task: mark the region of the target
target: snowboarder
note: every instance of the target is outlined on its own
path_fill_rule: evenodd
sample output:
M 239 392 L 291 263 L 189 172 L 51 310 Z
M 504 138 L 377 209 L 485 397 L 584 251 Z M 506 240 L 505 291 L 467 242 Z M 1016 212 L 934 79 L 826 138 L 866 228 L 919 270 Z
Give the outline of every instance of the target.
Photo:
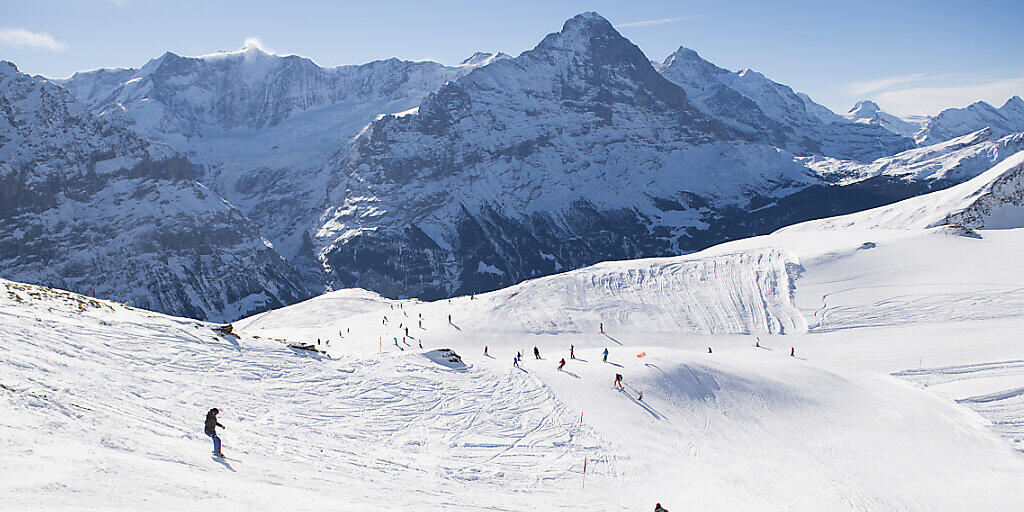
M 607 348 L 605 348 L 603 352 L 603 362 L 607 362 L 607 357 L 608 359 L 609 352 Z
M 484 355 L 487 356 L 488 356 L 488 348 L 489 347 L 485 346 L 484 351 Z
M 221 451 L 221 441 L 216 432 L 216 427 L 227 428 L 217 422 L 217 414 L 219 414 L 219 410 L 217 408 L 213 408 L 208 411 L 205 421 L 204 433 L 212 438 L 214 446 L 213 455 L 218 457 L 222 457 L 224 456 Z
M 562 358 L 557 369 L 560 371 L 562 370 L 566 363 L 566 359 Z
M 574 345 L 571 345 L 570 348 L 570 359 L 575 359 L 574 352 Z
M 654 512 L 668 512 L 668 510 L 662 507 L 663 506 L 659 503 L 657 503 L 655 507 Z
M 539 349 L 535 346 L 533 350 L 534 350 L 535 358 L 539 360 L 540 359 L 541 359 L 539 352 Z
M 795 357 L 795 347 L 791 347 L 791 354 L 790 352 L 791 357 Z
M 614 382 L 613 383 L 613 387 L 618 387 L 619 389 L 623 389 L 622 379 L 622 375 L 617 373 L 616 373 Z

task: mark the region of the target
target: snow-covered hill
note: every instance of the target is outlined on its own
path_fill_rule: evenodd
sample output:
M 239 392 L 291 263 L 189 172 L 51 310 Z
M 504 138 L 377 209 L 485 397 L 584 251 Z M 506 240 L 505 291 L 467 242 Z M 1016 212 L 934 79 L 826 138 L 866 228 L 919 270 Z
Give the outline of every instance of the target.
M 701 58 L 693 49 L 681 47 L 656 68 L 660 73 L 686 91 L 687 99 L 704 113 L 743 133 L 801 155 L 813 154 L 849 160 L 868 161 L 913 147 L 913 141 L 882 124 L 853 122 L 812 101 L 808 96 L 794 92 L 790 87 L 770 80 L 765 75 L 749 69 L 733 73 Z
M 979 237 L 954 236 L 940 231 L 898 231 L 858 227 L 842 230 L 801 230 L 742 240 L 683 257 L 607 263 L 489 293 L 429 303 L 390 300 L 359 290 L 340 291 L 234 323 L 237 337 L 218 333 L 208 324 L 156 314 L 51 289 L 0 281 L 0 437 L 0 460 L 8 471 L 0 483 L 0 505 L 14 509 L 95 508 L 181 508 L 199 501 L 222 510 L 363 510 L 374 507 L 432 511 L 456 508 L 613 511 L 647 509 L 655 503 L 706 510 L 1012 511 L 1024 496 L 1020 390 L 1024 385 L 1017 335 L 1024 326 L 1024 278 L 1015 265 L 1024 255 L 1024 230 L 978 230 Z M 220 407 L 226 460 L 211 459 L 201 423 L 207 408 Z M 775 333 L 768 318 L 803 320 L 801 327 Z M 285 343 L 313 345 L 330 354 L 288 348 Z M 615 373 L 624 375 L 624 391 L 610 387 Z M 518 370 L 510 362 L 517 351 L 526 355 Z M 460 361 L 442 355 L 441 348 L 455 349 Z
M 875 102 L 868 100 L 862 100 L 857 102 L 854 106 L 844 117 L 858 123 L 877 125 L 882 127 L 890 131 L 906 137 L 913 137 L 916 133 L 922 129 L 921 123 L 906 120 L 883 111 Z
M 152 309 L 201 318 L 231 318 L 290 303 L 310 296 L 297 271 L 274 251 L 242 213 L 197 181 L 191 162 L 166 145 L 152 142 L 102 117 L 97 118 L 71 99 L 66 91 L 45 80 L 20 73 L 12 63 L 0 62 L 0 270 L 4 277 L 82 291 Z
M 977 102 L 963 108 L 949 108 L 926 121 L 921 131 L 914 135 L 918 145 L 924 146 L 941 142 L 988 127 L 992 128 L 996 134 L 1001 135 L 1024 132 L 1024 100 L 1019 96 L 1012 96 L 1002 107 L 997 108 L 983 101 Z

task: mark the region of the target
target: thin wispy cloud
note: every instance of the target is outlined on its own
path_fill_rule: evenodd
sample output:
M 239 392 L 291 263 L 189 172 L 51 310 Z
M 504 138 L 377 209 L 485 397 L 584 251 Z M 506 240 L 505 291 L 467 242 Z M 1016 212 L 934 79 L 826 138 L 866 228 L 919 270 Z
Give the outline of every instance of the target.
M 900 116 L 934 115 L 946 108 L 966 106 L 977 101 L 985 101 L 997 107 L 1014 95 L 1024 95 L 1024 72 L 1018 71 L 1014 73 L 940 73 L 934 74 L 918 73 L 886 77 L 873 80 L 848 83 L 842 87 L 843 92 L 856 99 L 873 99 L 887 111 Z
M 58 51 L 63 49 L 67 46 L 66 43 L 59 41 L 47 33 L 35 32 L 20 28 L 4 28 L 0 30 L 0 47 L 13 48 L 30 48 L 43 49 L 53 51 Z
M 844 91 L 852 95 L 861 95 L 891 88 L 895 86 L 913 83 L 926 78 L 926 74 L 921 73 L 886 77 L 874 80 L 853 82 L 844 86 Z
M 672 23 L 691 20 L 697 18 L 694 16 L 689 16 L 685 17 L 674 17 L 658 19 L 638 21 L 619 24 L 614 25 L 615 28 L 640 27 L 659 25 L 668 23 Z
M 878 94 L 876 99 L 888 110 L 897 115 L 915 115 L 924 114 L 933 115 L 948 107 L 962 107 L 978 101 L 985 101 L 997 107 L 1001 106 L 1006 100 L 1015 95 L 1024 96 L 1024 76 L 993 79 L 980 83 L 966 85 L 921 87 L 911 87 L 885 91 Z

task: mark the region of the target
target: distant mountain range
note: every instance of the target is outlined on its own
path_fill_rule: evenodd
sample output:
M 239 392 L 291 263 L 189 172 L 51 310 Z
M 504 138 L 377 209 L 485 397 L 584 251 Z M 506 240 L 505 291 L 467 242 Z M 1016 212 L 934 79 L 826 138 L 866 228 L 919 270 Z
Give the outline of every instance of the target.
M 728 72 L 683 47 L 656 65 L 598 14 L 585 12 L 520 56 L 478 52 L 456 66 L 393 59 L 324 69 L 304 57 L 272 55 L 254 46 L 195 58 L 167 53 L 137 69 L 95 70 L 51 81 L 18 73 L 12 64 L 3 65 L 0 112 L 0 266 L 4 278 L 47 285 L 134 303 L 157 311 L 226 321 L 334 289 L 357 285 L 393 297 L 437 298 L 492 289 L 530 278 L 608 260 L 680 254 L 730 239 L 768 232 L 794 222 L 862 210 L 967 180 L 1006 156 L 1024 130 L 1024 103 L 1017 96 L 999 110 L 982 103 L 947 111 L 919 125 L 891 116 L 867 100 L 843 117 L 755 71 Z

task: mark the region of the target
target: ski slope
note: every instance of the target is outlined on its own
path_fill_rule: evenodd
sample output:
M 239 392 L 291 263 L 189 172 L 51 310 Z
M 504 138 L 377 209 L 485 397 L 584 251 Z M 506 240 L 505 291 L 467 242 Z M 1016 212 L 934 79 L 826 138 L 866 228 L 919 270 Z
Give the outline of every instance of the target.
M 767 236 L 741 240 L 682 257 L 604 263 L 481 295 L 434 302 L 391 300 L 360 290 L 341 290 L 233 323 L 237 336 L 219 334 L 214 325 L 152 313 L 60 291 L 0 280 L 0 461 L 7 470 L 0 484 L 0 508 L 7 510 L 100 509 L 177 509 L 200 504 L 227 510 L 359 510 L 382 506 L 399 510 L 649 510 L 658 501 L 671 510 L 1013 511 L 1024 499 L 1024 364 L 1020 358 L 1024 325 L 1024 225 L 1007 222 L 992 230 L 992 204 L 1014 205 L 1016 155 L 970 183 L 889 206 L 886 215 L 868 212 L 797 225 Z M 209 407 L 220 407 L 226 460 L 211 459 L 201 420 Z M 949 230 L 955 212 L 978 211 L 978 224 Z M 615 373 L 624 375 L 625 390 L 611 387 Z M 525 357 L 518 369 L 511 362 L 517 351 Z

